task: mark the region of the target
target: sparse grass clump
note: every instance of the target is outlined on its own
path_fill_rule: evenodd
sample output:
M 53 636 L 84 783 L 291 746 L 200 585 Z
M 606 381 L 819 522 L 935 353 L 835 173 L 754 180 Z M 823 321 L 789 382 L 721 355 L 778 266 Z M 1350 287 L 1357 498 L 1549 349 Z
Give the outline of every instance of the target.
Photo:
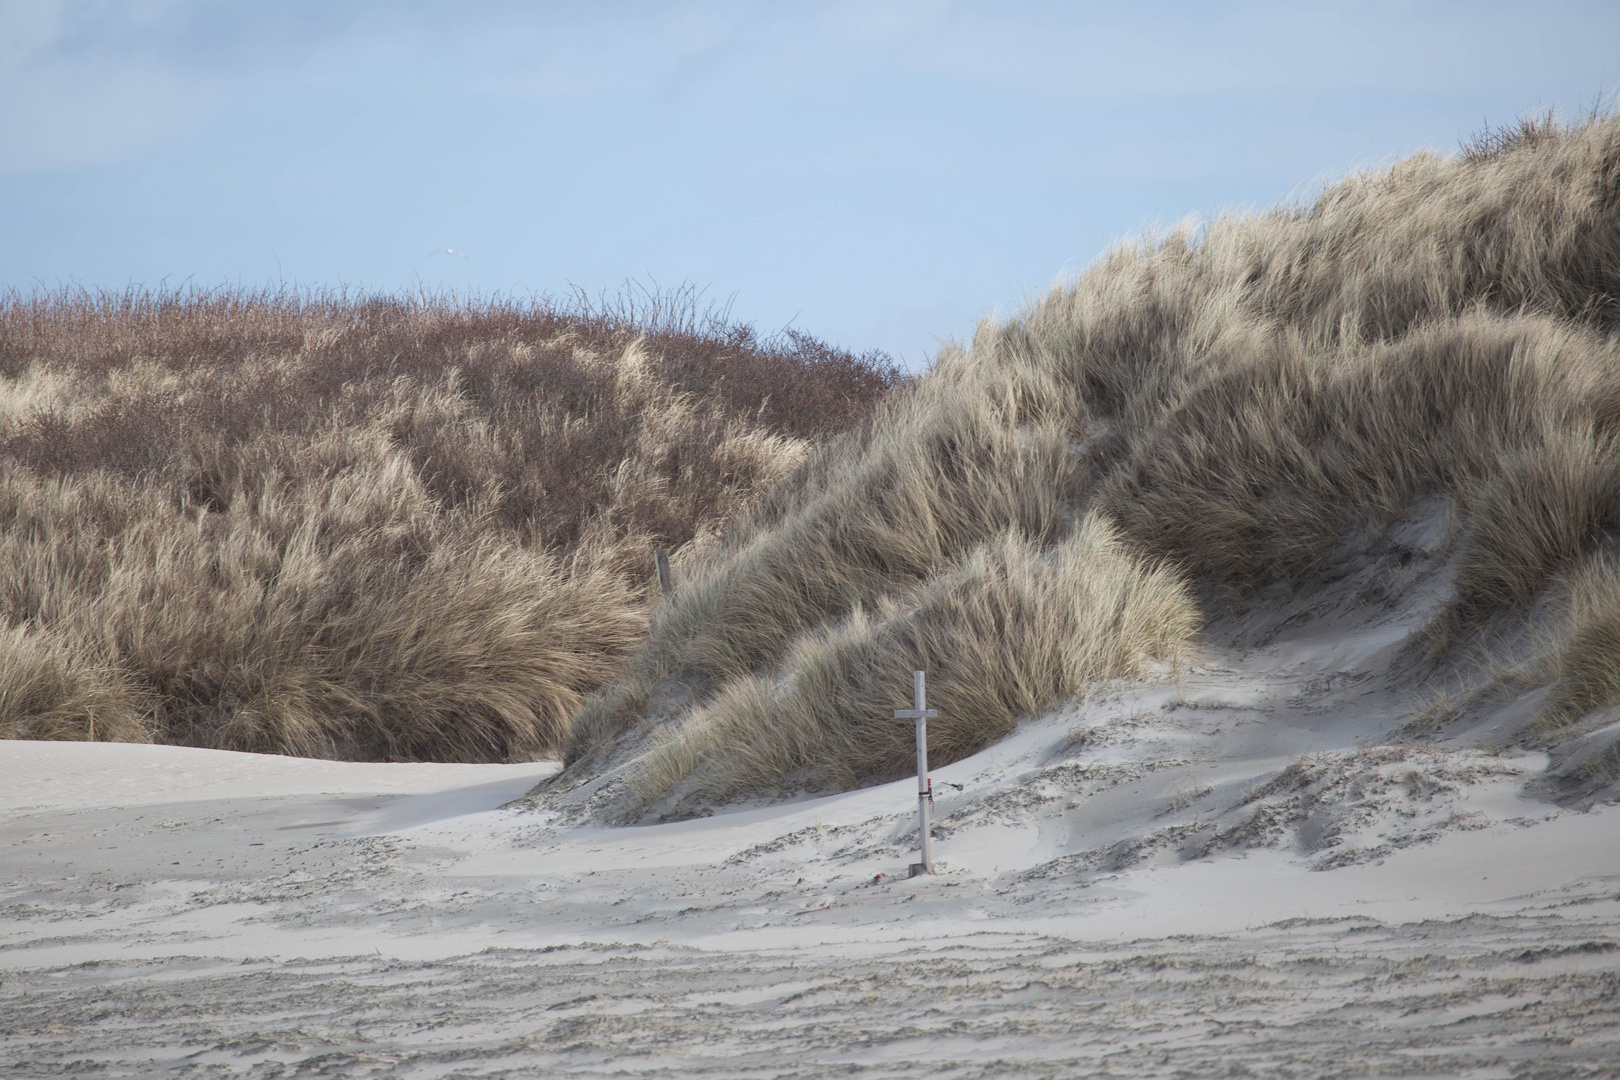
M 1045 709 L 1092 679 L 1183 648 L 1195 625 L 1186 596 L 1251 598 L 1278 579 L 1304 589 L 1321 580 L 1348 533 L 1393 524 L 1417 501 L 1442 494 L 1458 509 L 1455 591 L 1433 636 L 1443 644 L 1525 606 L 1620 527 L 1620 120 L 1597 115 L 1573 127 L 1542 120 L 1475 141 L 1459 159 L 1426 154 L 1328 186 L 1314 201 L 1121 248 L 1012 319 L 981 324 L 970 348 L 946 348 L 921 384 L 883 405 L 863 433 L 831 442 L 744 516 L 695 568 L 687 587 L 656 615 L 648 645 L 575 718 L 560 786 L 584 780 L 607 762 L 647 752 L 627 813 L 684 784 L 707 800 L 794 778 L 847 786 L 903 772 L 907 737 L 885 720 L 912 667 L 928 664 L 943 686 L 969 687 L 940 756 L 946 762 L 996 739 L 1019 712 Z M 1052 653 L 1034 647 L 1013 612 L 1026 609 L 1030 580 L 1054 581 L 1051 594 L 1083 592 L 1092 576 L 1119 581 L 1112 620 L 1091 612 L 1051 627 Z M 1576 634 L 1564 676 L 1581 701 L 1614 700 L 1616 688 L 1574 673 L 1609 662 L 1594 614 Z M 1072 572 L 988 569 L 1063 564 L 1071 545 L 1104 531 L 1111 556 L 1078 560 Z M 1054 668 L 1071 650 L 1102 650 L 1111 663 Z M 953 615 L 945 597 L 982 596 Z M 1001 649 L 1019 663 L 983 660 Z
M 944 762 L 968 756 L 1010 732 L 1018 716 L 1038 716 L 1101 678 L 1143 674 L 1146 659 L 1176 660 L 1199 620 L 1196 607 L 1177 574 L 1131 557 L 1103 519 L 1093 516 L 1046 551 L 1012 531 L 973 548 L 962 560 L 909 593 L 883 598 L 874 613 L 858 607 L 845 619 L 804 632 L 790 642 L 778 672 L 768 677 L 745 675 L 729 680 L 710 703 L 663 732 L 634 779 L 641 798 L 654 800 L 695 774 L 698 780 L 685 795 L 698 805 L 742 791 L 803 782 L 840 789 L 908 773 L 915 757 L 911 724 L 894 722 L 892 710 L 911 707 L 907 692 L 913 669 L 929 671 L 929 702 L 942 714 L 930 727 L 931 751 Z
M 1591 559 L 1569 578 L 1571 626 L 1567 638 L 1555 652 L 1557 682 L 1546 718 L 1554 724 L 1566 723 L 1599 707 L 1620 704 L 1620 562 L 1611 556 Z
M 855 425 L 902 377 L 882 356 L 851 356 L 803 336 L 768 341 L 675 299 L 653 297 L 653 307 L 454 302 L 228 292 L 197 294 L 39 294 L 0 301 L 0 733 L 13 737 L 153 740 L 243 750 L 366 759 L 487 761 L 526 758 L 560 746 L 570 714 L 645 637 L 650 548 L 700 546 L 764 484 L 798 466 L 811 442 Z

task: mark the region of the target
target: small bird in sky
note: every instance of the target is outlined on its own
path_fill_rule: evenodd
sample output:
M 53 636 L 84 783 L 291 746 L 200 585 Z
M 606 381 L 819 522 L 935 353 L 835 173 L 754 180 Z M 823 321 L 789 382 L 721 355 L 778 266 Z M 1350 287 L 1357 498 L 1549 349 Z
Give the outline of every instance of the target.
M 466 260 L 470 258 L 465 252 L 459 249 L 447 248 L 433 249 L 427 254 L 431 255 L 444 254 L 449 256 L 458 257 Z

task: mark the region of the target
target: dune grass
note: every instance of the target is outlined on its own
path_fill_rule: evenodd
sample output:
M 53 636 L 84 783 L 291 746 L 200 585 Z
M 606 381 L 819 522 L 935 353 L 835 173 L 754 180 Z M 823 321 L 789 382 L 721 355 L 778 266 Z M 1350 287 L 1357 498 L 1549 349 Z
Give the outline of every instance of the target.
M 1620 562 L 1620 119 L 1597 115 L 1570 126 L 1542 117 L 1477 137 L 1454 157 L 1425 154 L 1330 185 L 1311 201 L 1122 246 L 1007 321 L 985 323 L 912 385 L 879 356 L 854 357 L 802 336 L 764 340 L 679 298 L 613 307 L 250 293 L 10 296 L 0 314 L 0 732 L 15 737 L 151 739 L 250 750 L 386 759 L 501 760 L 561 748 L 564 787 L 635 758 L 621 814 L 686 813 L 751 792 L 801 785 L 842 788 L 899 776 L 910 768 L 910 730 L 891 721 L 916 666 L 929 669 L 937 763 L 971 754 L 1095 682 L 1179 661 L 1214 608 L 1240 611 L 1278 580 L 1306 590 L 1323 581 L 1346 534 L 1393 524 L 1424 498 L 1448 498 L 1457 530 L 1454 592 L 1427 635 L 1433 659 L 1491 622 L 1519 617 L 1558 583 L 1571 599 L 1569 624 L 1546 660 L 1549 725 L 1620 703 Z M 650 547 L 677 548 L 678 591 L 658 603 L 646 567 Z
M 909 741 L 882 723 L 916 665 L 942 671 L 941 694 L 955 694 L 939 759 L 947 762 L 999 738 L 1013 720 L 1083 691 L 1088 681 L 1183 651 L 1200 619 L 1190 597 L 1253 597 L 1276 580 L 1310 588 L 1349 531 L 1395 523 L 1418 499 L 1449 497 L 1461 529 L 1455 595 L 1432 637 L 1438 647 L 1528 603 L 1620 528 L 1620 119 L 1596 115 L 1572 126 L 1541 119 L 1478 137 L 1454 158 L 1425 154 L 1330 185 L 1313 201 L 1122 247 L 1010 320 L 982 323 L 969 347 L 947 348 L 919 385 L 884 402 L 863 432 L 831 441 L 738 520 L 653 621 L 649 642 L 574 719 L 561 786 L 629 753 L 644 753 L 625 814 L 676 791 L 718 800 L 785 781 L 846 787 L 906 771 Z M 1591 677 L 1610 657 L 1595 614 L 1567 648 L 1568 700 L 1613 702 L 1617 691 Z M 1038 647 L 1013 611 L 1037 611 L 1052 640 Z M 1109 662 L 1054 663 L 1075 650 Z
M 1174 663 L 1198 621 L 1197 609 L 1177 574 L 1130 557 L 1102 518 L 1093 516 L 1045 551 L 1012 530 L 972 549 L 962 560 L 908 594 L 882 597 L 875 612 L 857 606 L 846 618 L 794 637 L 775 674 L 734 678 L 682 725 L 666 728 L 633 779 L 639 798 L 654 802 L 696 773 L 699 781 L 682 795 L 696 808 L 745 790 L 788 786 L 801 779 L 844 788 L 908 773 L 914 746 L 911 725 L 893 721 L 892 710 L 912 707 L 907 691 L 912 670 L 929 671 L 929 702 L 942 714 L 930 727 L 930 751 L 941 760 L 959 760 L 1010 733 L 1018 716 L 1040 715 L 1095 679 L 1144 674 L 1148 657 Z
M 1595 709 L 1620 704 L 1620 562 L 1609 552 L 1587 560 L 1570 579 L 1571 619 L 1567 638 L 1556 651 L 1556 684 L 1546 718 L 1556 724 L 1566 724 Z
M 9 737 L 152 740 L 242 750 L 381 760 L 507 761 L 557 749 L 571 713 L 643 639 L 651 603 L 649 550 L 666 545 L 684 560 L 765 484 L 798 466 L 811 443 L 855 425 L 903 377 L 885 357 L 849 355 L 803 335 L 768 340 L 697 307 L 691 296 L 628 295 L 615 305 L 487 302 L 230 291 L 184 294 L 43 293 L 0 300 L 0 733 Z

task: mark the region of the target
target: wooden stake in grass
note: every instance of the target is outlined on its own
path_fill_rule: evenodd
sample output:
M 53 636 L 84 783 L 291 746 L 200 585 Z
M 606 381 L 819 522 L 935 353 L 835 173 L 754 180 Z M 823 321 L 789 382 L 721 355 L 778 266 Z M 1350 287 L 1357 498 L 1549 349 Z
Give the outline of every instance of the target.
M 668 550 L 664 548 L 656 548 L 653 553 L 657 578 L 663 597 L 667 600 L 671 595 L 673 588 L 673 582 L 668 557 Z
M 914 674 L 914 708 L 894 711 L 895 719 L 914 718 L 916 723 L 916 745 L 917 749 L 919 845 L 921 861 L 910 866 L 910 876 L 933 873 L 931 854 L 930 821 L 933 799 L 931 781 L 927 774 L 927 719 L 937 716 L 937 712 L 926 707 L 925 671 L 917 670 Z

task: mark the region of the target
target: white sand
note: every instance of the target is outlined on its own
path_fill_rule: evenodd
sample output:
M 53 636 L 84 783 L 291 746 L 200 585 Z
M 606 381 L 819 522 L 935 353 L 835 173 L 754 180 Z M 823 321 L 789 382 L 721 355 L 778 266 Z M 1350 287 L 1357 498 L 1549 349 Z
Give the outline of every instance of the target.
M 1179 679 L 1108 689 L 936 774 L 940 875 L 911 880 L 913 787 L 908 783 L 628 830 L 576 824 L 565 799 L 498 810 L 555 766 L 368 765 L 114 744 L 0 743 L 0 1077 L 37 1076 L 1131 1076 L 1242 1075 L 1620 1076 L 1620 807 L 1561 807 L 1524 793 L 1547 758 L 1474 749 L 1493 717 L 1438 742 L 1386 745 L 1413 707 L 1395 655 L 1419 608 L 1376 617 L 1324 610 L 1265 648 L 1216 650 Z

